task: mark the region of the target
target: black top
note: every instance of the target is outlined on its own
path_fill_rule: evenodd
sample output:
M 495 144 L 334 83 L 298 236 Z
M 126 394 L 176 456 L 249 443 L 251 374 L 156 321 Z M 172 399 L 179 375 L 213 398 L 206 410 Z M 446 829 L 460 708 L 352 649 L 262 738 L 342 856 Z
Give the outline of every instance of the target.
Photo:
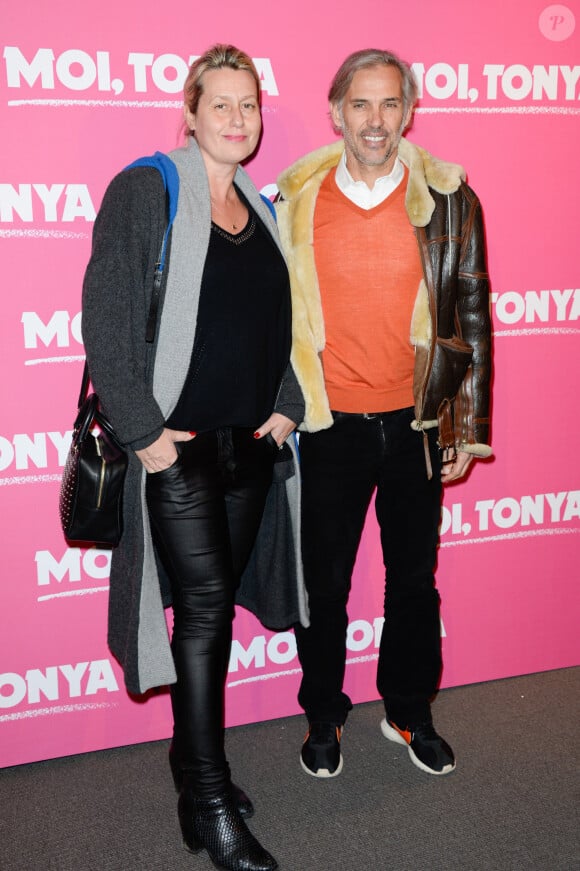
M 288 272 L 283 258 L 270 235 L 249 205 L 249 218 L 245 228 L 234 236 L 213 223 L 201 286 L 196 332 L 190 367 L 180 398 L 167 423 L 169 428 L 199 432 L 226 426 L 256 427 L 262 424 L 272 412 L 282 377 L 289 361 L 291 338 L 291 308 Z

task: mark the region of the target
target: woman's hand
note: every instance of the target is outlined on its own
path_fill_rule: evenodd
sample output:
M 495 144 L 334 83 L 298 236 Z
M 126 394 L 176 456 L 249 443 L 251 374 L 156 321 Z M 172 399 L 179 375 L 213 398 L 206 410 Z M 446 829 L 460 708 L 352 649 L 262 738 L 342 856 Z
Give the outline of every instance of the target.
M 174 442 L 189 441 L 195 437 L 194 433 L 183 431 L 178 431 L 165 428 L 159 438 L 146 448 L 136 450 L 135 453 L 148 473 L 153 473 L 165 470 L 171 466 L 177 460 L 177 453 Z
M 270 433 L 276 442 L 277 446 L 281 448 L 287 438 L 296 428 L 296 424 L 289 418 L 279 413 L 275 412 L 255 431 L 255 438 L 261 438 Z

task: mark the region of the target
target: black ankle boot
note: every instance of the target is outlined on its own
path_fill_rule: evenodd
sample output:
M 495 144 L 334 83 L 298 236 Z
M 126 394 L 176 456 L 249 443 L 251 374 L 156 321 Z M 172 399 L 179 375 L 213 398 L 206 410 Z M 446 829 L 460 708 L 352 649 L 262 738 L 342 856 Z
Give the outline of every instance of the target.
M 277 862 L 259 843 L 247 827 L 230 793 L 211 799 L 196 799 L 187 789 L 183 789 L 179 797 L 178 806 L 178 814 L 185 847 L 191 852 L 195 853 L 205 849 L 216 867 L 225 871 L 275 871 L 278 867 Z
M 237 807 L 241 815 L 249 820 L 254 814 L 254 807 L 252 801 L 244 791 L 238 786 L 232 783 L 231 788 L 232 796 Z M 172 741 L 169 748 L 169 762 L 176 791 L 180 793 L 183 787 L 184 779 L 184 775 L 179 763 L 177 752 Z

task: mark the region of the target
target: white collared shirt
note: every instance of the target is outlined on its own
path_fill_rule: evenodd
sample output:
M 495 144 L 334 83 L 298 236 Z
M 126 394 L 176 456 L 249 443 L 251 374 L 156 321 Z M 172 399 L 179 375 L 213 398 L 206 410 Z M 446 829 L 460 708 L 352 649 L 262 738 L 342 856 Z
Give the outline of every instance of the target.
M 397 156 L 393 169 L 389 174 L 377 179 L 371 190 L 364 181 L 354 181 L 346 165 L 346 156 L 344 152 L 341 159 L 337 166 L 335 175 L 337 186 L 345 196 L 362 209 L 369 210 L 381 204 L 398 186 L 404 178 L 404 166 Z

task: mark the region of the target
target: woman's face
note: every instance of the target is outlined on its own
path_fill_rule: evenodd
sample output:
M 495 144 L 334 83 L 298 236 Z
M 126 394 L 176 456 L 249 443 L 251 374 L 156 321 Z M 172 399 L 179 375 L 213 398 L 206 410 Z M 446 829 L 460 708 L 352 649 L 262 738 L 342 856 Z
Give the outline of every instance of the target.
M 205 72 L 202 79 L 203 89 L 195 115 L 185 106 L 184 114 L 187 125 L 193 131 L 208 169 L 236 165 L 251 155 L 257 146 L 261 130 L 261 118 L 256 83 L 252 75 L 247 71 L 224 68 Z

